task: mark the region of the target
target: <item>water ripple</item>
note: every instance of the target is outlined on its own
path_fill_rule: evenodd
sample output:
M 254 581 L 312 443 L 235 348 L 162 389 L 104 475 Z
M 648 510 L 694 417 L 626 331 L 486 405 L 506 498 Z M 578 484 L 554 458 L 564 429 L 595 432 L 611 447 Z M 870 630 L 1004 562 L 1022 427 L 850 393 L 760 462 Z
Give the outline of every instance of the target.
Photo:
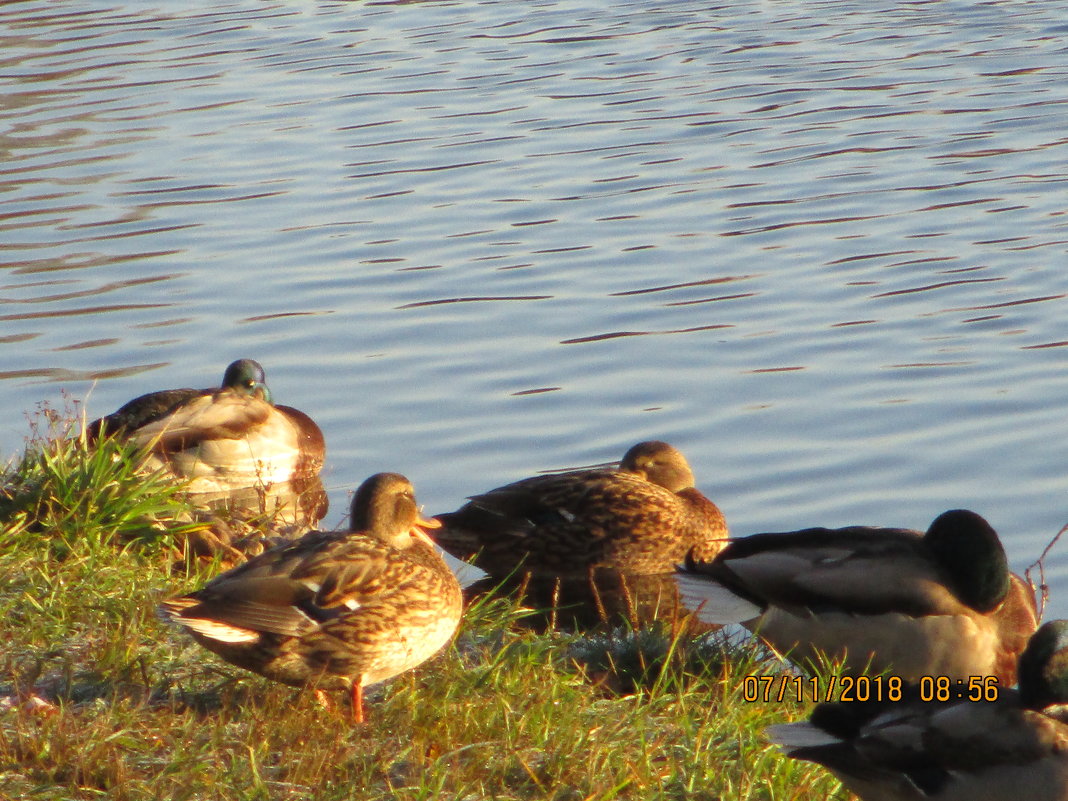
M 1068 518 L 1061 496 L 1066 298 L 1061 264 L 1068 249 L 1064 209 L 1068 58 L 1058 4 L 782 2 L 618 2 L 608 11 L 571 0 L 296 5 L 230 0 L 204 7 L 153 8 L 126 0 L 0 3 L 0 304 L 0 391 L 9 410 L 32 409 L 47 388 L 87 394 L 100 414 L 150 388 L 217 384 L 221 365 L 246 354 L 266 363 L 274 395 L 313 414 L 327 433 L 334 509 L 361 476 L 378 469 L 412 469 L 427 505 L 449 508 L 468 493 L 549 467 L 610 461 L 640 437 L 678 440 L 738 531 L 868 521 L 922 527 L 948 505 L 977 507 L 1005 531 L 1016 563 Z M 1052 577 L 1068 588 L 1068 557 L 1055 553 Z M 23 431 L 9 427 L 4 442 L 21 443 Z

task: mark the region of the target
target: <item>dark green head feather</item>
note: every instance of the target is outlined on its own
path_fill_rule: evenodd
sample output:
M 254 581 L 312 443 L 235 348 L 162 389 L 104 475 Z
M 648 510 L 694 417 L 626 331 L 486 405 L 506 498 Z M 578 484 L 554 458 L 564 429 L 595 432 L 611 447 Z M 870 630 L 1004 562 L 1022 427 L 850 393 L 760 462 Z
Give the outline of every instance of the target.
M 925 537 L 925 541 L 939 564 L 949 576 L 952 589 L 961 601 L 976 610 L 984 613 L 992 611 L 1004 600 L 1010 585 L 1008 561 L 1002 545 L 996 533 L 986 520 L 976 513 L 966 510 L 951 510 L 940 515 L 931 525 Z
M 265 382 L 265 372 L 259 363 L 250 359 L 239 359 L 228 366 L 223 377 L 222 388 L 230 389 L 238 393 L 253 396 L 259 394 L 266 402 L 271 403 L 271 396 Z
M 1068 703 L 1068 620 L 1055 620 L 1046 623 L 1033 634 L 1026 649 L 1019 658 L 1018 682 L 1023 706 L 1034 709 L 1041 709 L 1051 705 Z

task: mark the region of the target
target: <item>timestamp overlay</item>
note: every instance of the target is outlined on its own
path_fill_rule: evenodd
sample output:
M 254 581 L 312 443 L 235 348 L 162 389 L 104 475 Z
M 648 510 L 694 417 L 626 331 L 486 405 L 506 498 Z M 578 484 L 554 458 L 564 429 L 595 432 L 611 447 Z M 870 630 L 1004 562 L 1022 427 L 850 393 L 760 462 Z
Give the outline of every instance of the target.
M 747 676 L 743 677 L 742 691 L 743 701 L 768 703 L 791 701 L 840 702 L 897 701 L 918 699 L 923 702 L 945 702 L 955 700 L 978 702 L 996 702 L 999 694 L 998 678 L 994 676 L 971 676 L 963 679 L 944 676 L 922 676 L 912 692 L 908 682 L 895 675 L 865 676 Z

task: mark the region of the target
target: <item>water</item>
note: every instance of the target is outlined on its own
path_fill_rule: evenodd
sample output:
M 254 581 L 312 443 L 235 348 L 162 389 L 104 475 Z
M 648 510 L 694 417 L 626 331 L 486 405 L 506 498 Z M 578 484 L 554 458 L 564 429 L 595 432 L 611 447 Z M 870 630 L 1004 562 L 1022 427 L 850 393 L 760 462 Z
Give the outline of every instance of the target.
M 924 527 L 947 507 L 974 507 L 1001 531 L 1015 569 L 1028 566 L 1068 518 L 1064 487 L 1066 302 L 1068 73 L 1064 2 L 635 2 L 426 3 L 194 2 L 180 8 L 137 2 L 27 0 L 0 6 L 0 397 L 8 415 L 0 431 L 2 453 L 17 454 L 27 427 L 22 413 L 70 393 L 96 416 L 151 388 L 216 385 L 229 361 L 246 355 L 264 363 L 275 398 L 312 414 L 327 435 L 331 526 L 342 519 L 350 490 L 372 471 L 397 469 L 412 477 L 428 512 L 454 509 L 466 495 L 546 469 L 608 461 L 642 438 L 666 438 L 688 454 L 702 488 L 721 505 L 735 533 L 857 523 Z M 1068 547 L 1047 559 L 1052 615 L 1068 616 Z

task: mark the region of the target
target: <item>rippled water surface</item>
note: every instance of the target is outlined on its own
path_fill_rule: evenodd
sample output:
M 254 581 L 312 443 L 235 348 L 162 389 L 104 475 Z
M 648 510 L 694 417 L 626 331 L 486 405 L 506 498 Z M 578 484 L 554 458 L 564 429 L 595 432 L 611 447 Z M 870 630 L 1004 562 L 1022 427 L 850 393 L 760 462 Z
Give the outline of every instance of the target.
M 7 414 L 0 435 L 4 455 L 16 454 L 27 431 L 23 413 L 70 393 L 96 416 L 151 388 L 216 385 L 227 362 L 244 355 L 264 362 L 275 398 L 311 413 L 328 437 L 329 525 L 341 520 L 349 490 L 371 472 L 391 468 L 411 475 L 429 512 L 456 508 L 464 496 L 544 469 L 608 461 L 640 439 L 667 438 L 690 456 L 701 488 L 721 504 L 734 532 L 862 523 L 923 527 L 947 507 L 974 507 L 998 527 L 1018 570 L 1031 563 L 1068 518 L 1065 487 L 1068 204 L 1068 2 L 614 2 L 353 3 L 232 1 L 174 4 L 30 0 L 0 5 L 0 396 Z M 1067 545 L 1047 560 L 1053 614 L 1068 616 Z

